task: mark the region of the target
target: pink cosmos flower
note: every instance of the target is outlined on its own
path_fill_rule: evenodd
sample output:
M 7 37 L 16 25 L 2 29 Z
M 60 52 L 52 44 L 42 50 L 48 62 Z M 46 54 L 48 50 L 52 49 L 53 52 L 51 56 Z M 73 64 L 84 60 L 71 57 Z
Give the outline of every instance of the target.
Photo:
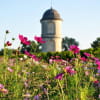
M 5 94 L 9 93 L 8 92 L 8 90 L 4 88 L 4 85 L 0 84 L 0 92 L 4 93 Z
M 10 72 L 11 72 L 15 71 L 9 67 L 6 69 Z
M 75 54 L 79 53 L 80 52 L 79 48 L 75 45 L 71 45 L 69 50 L 73 52 Z
M 93 57 L 92 58 L 93 60 L 98 61 L 99 61 L 99 58 Z
M 84 57 L 79 58 L 83 61 L 84 61 L 88 60 Z
M 96 64 L 98 65 L 97 68 L 99 71 L 100 69 L 100 61 L 97 61 Z
M 89 71 L 85 71 L 85 75 L 88 76 L 89 75 Z
M 49 58 L 53 59 L 56 57 L 52 56 Z
M 42 43 L 46 43 L 46 41 L 43 41 L 42 37 L 39 37 L 35 36 L 34 38 L 37 42 Z
M 52 64 L 53 63 L 53 59 L 49 59 L 49 63 Z
M 64 68 L 64 71 L 70 74 L 71 75 L 75 74 L 77 72 L 75 70 L 70 67 L 72 66 L 68 66 Z
M 97 69 L 100 70 L 100 66 L 98 66 Z
M 36 55 L 33 55 L 32 53 L 31 58 L 34 59 L 36 61 L 38 61 L 39 60 Z
M 24 35 L 19 35 L 19 38 L 21 42 L 22 43 L 26 45 L 30 45 L 30 41 L 28 41 L 27 37 L 22 36 Z
M 100 93 L 98 96 L 99 100 L 100 98 Z
M 31 54 L 27 51 L 25 51 L 25 54 L 30 57 L 31 57 Z
M 25 54 L 30 57 L 36 61 L 37 61 L 41 60 L 35 55 L 31 54 L 27 51 L 25 51 Z
M 85 52 L 84 54 L 86 57 L 90 57 L 92 55 L 90 54 Z
M 62 79 L 64 75 L 64 73 L 62 73 L 58 74 L 55 78 L 56 79 L 62 80 Z
M 6 46 L 11 46 L 12 44 L 12 42 L 11 44 L 8 40 L 6 43 Z
M 65 73 L 66 72 L 71 69 L 71 66 L 68 66 L 64 68 Z
M 55 58 L 59 59 L 61 57 L 59 56 L 55 56 Z
M 100 82 L 97 80 L 93 82 L 96 84 L 98 84 Z
M 0 90 L 2 93 L 7 94 L 8 94 L 8 90 L 4 88 Z
M 24 82 L 24 84 L 26 88 L 30 86 L 29 85 L 27 82 Z
M 4 85 L 0 84 L 0 89 L 3 89 L 4 87 Z
M 100 65 L 100 61 L 97 61 L 96 63 L 99 67 Z

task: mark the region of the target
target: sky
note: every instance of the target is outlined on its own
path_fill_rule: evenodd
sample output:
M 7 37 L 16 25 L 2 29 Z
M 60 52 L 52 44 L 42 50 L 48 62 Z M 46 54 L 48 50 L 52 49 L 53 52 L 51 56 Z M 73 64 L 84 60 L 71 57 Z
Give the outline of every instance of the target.
M 41 26 L 40 19 L 42 18 L 43 14 L 46 10 L 51 8 L 51 0 L 0 0 L 0 49 L 3 48 L 4 39 L 6 30 L 9 30 L 10 32 L 7 36 L 6 42 L 7 40 L 11 41 L 11 40 L 14 36 L 15 40 L 13 43 L 12 48 L 16 48 L 20 45 L 18 37 L 19 34 L 21 34 L 28 37 L 30 40 L 34 40 L 34 36 L 41 36 Z M 63 37 L 67 36 L 68 37 L 75 38 L 79 43 L 80 50 L 81 49 L 86 49 L 91 47 L 91 43 L 96 40 L 97 37 L 100 37 L 100 0 L 52 0 L 52 7 L 58 11 L 60 15 L 63 20 L 62 25 L 62 33 Z

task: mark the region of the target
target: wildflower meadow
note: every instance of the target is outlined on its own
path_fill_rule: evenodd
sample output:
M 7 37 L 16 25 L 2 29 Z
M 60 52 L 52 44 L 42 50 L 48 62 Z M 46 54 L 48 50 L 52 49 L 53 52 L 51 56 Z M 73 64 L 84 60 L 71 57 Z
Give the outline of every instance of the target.
M 7 41 L 7 35 L 10 34 L 7 30 L 5 34 L 3 56 L 0 57 L 0 100 L 100 100 L 100 58 L 94 57 L 96 56 L 91 53 L 83 52 L 82 56 L 80 53 L 80 49 L 75 45 L 71 45 L 69 51 L 71 54 L 72 52 L 73 57 L 69 59 L 69 58 L 63 59 L 59 56 L 53 56 L 49 57 L 49 59 L 44 60 L 42 56 L 41 57 L 37 56 L 39 54 L 34 54 L 25 50 L 23 56 L 18 56 L 21 54 L 20 49 L 22 44 L 27 45 L 31 45 L 31 44 L 30 40 L 26 37 L 20 34 L 19 34 L 17 39 L 19 39 L 20 43 L 20 47 L 18 47 L 13 55 L 13 51 L 9 56 L 7 53 L 8 48 L 12 46 L 13 42 L 9 41 Z M 45 43 L 47 41 L 45 41 L 40 37 L 36 36 L 32 38 L 37 42 L 41 43 Z M 14 55 L 14 57 L 11 56 Z

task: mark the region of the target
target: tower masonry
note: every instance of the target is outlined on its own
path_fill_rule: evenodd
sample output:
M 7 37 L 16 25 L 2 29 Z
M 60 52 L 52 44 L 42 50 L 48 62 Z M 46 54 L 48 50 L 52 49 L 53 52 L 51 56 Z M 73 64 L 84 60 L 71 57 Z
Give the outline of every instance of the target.
M 52 9 L 48 9 L 43 15 L 42 19 L 40 20 L 41 24 L 41 30 L 42 32 L 41 37 L 42 37 L 45 42 L 46 40 L 46 43 L 42 44 L 42 52 L 50 52 L 48 51 L 53 52 L 59 51 L 58 52 L 62 51 L 62 38 L 61 27 L 62 19 L 61 19 L 59 14 L 55 9 L 51 8 Z

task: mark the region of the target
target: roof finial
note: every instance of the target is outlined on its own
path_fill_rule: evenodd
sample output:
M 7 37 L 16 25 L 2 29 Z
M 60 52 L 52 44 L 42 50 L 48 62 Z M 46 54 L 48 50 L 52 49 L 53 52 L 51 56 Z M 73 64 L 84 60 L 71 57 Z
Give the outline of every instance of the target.
M 53 0 L 51 0 L 51 10 L 52 8 Z

